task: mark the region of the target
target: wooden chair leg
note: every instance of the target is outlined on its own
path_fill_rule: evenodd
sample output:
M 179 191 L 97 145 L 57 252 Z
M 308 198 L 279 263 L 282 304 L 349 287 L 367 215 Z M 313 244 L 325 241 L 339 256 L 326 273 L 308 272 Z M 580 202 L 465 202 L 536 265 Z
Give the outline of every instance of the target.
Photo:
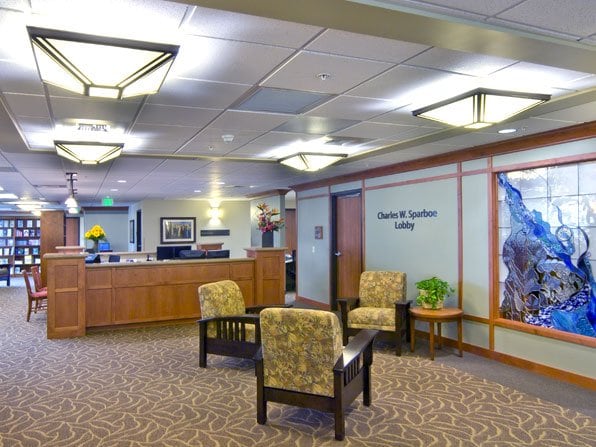
M 201 325 L 199 325 L 199 366 L 202 368 L 206 368 L 207 363 L 206 340 L 206 333 L 205 333 L 207 329 Z
M 29 297 L 28 301 L 28 305 L 26 321 L 28 322 L 30 321 L 30 317 L 32 310 L 32 301 Z
M 345 420 L 343 408 L 338 408 L 336 407 L 334 416 L 335 424 L 335 439 L 342 441 L 345 437 Z

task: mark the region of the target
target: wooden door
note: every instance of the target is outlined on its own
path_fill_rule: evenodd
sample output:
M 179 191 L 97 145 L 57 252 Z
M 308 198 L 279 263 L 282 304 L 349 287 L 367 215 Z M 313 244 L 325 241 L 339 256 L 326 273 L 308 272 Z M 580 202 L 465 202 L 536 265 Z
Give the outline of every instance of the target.
M 332 301 L 331 305 L 333 309 L 337 308 L 336 298 L 354 297 L 358 296 L 360 274 L 362 270 L 362 212 L 361 193 L 357 192 L 349 195 L 341 195 L 335 196 L 332 202 L 334 208 L 333 213 L 334 227 L 332 262 L 335 266 L 334 282 Z

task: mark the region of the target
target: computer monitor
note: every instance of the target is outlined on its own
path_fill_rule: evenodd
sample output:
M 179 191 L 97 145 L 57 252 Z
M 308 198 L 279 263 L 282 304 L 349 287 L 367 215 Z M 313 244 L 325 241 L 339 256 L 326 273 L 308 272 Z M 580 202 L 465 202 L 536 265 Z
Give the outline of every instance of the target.
M 157 260 L 164 260 L 171 259 L 174 257 L 173 252 L 173 247 L 171 246 L 157 246 L 156 252 L 156 256 Z
M 98 251 L 100 252 L 104 252 L 111 251 L 111 246 L 109 242 L 98 242 Z
M 96 253 L 92 253 L 92 254 L 87 255 L 85 259 L 85 263 L 88 264 L 100 263 L 101 261 L 100 255 Z
M 180 250 L 179 255 L 180 258 L 185 259 L 204 259 L 206 256 L 206 252 L 203 250 Z
M 206 258 L 229 258 L 230 256 L 230 250 L 208 250 L 206 254 Z
M 173 246 L 173 258 L 180 258 L 180 251 L 187 250 L 191 250 L 193 246 L 189 245 L 182 245 L 180 246 Z

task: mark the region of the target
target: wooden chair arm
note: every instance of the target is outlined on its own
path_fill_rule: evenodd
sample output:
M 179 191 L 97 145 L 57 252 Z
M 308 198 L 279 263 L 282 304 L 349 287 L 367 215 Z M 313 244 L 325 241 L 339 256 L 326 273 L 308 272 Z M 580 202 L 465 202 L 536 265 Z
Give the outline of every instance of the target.
M 376 336 L 380 332 L 377 330 L 367 329 L 363 329 L 356 334 L 344 348 L 343 355 L 339 358 L 334 367 L 334 372 L 342 372 L 349 368 L 350 364 L 356 360 L 359 356 L 367 350 L 370 350 L 370 359 L 365 359 L 366 364 L 372 364 L 372 345 Z
M 267 308 L 290 308 L 294 306 L 291 304 L 280 304 L 278 305 L 272 304 L 270 305 L 263 305 L 247 306 L 245 309 L 246 314 L 257 314 L 261 312 L 263 310 Z
M 244 322 L 250 324 L 254 324 L 258 323 L 260 319 L 258 314 L 245 314 L 243 315 L 227 316 L 204 318 L 197 320 L 198 325 L 199 324 L 205 325 L 210 322 L 222 321 L 237 322 Z
M 343 298 L 337 299 L 337 303 L 339 304 L 340 308 L 340 310 L 343 312 L 345 308 L 346 313 L 350 310 L 356 307 L 358 307 L 359 303 L 359 298 L 357 297 L 350 297 L 348 298 Z

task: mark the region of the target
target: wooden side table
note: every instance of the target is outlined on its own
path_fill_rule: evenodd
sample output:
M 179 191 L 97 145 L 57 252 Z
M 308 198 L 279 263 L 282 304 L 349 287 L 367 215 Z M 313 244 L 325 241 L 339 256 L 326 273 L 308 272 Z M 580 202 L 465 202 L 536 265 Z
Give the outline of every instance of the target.
M 429 338 L 430 358 L 434 361 L 434 324 L 437 323 L 438 339 L 438 344 L 439 350 L 442 346 L 441 323 L 456 321 L 458 325 L 458 342 L 459 356 L 463 357 L 462 342 L 462 330 L 463 310 L 458 308 L 426 309 L 419 307 L 413 307 L 409 309 L 410 317 L 411 344 L 410 349 L 414 353 L 415 345 L 415 320 L 425 321 L 429 323 Z

